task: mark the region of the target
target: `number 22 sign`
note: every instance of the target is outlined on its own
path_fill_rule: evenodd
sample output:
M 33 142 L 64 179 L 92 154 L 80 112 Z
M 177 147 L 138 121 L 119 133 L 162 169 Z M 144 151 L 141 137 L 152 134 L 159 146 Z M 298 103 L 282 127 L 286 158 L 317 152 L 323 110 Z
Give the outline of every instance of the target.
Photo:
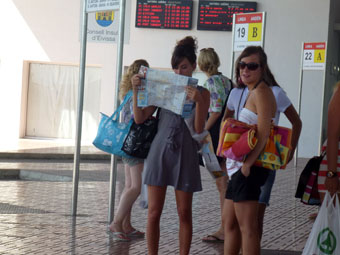
M 324 70 L 325 68 L 325 57 L 326 43 L 324 42 L 314 42 L 312 43 L 304 43 L 303 48 L 303 70 Z
M 241 51 L 248 46 L 253 45 L 259 46 L 263 46 L 264 22 L 264 12 L 259 13 L 248 13 L 234 14 L 233 30 L 234 46 L 233 48 L 234 52 Z

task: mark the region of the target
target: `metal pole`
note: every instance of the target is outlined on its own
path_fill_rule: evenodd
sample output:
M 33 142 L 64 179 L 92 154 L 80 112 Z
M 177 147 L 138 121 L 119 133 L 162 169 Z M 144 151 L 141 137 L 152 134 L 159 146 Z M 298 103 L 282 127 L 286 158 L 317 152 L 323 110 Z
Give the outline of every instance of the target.
M 261 34 L 262 38 L 262 47 L 264 50 L 265 36 L 266 20 L 266 12 L 262 12 L 263 22 L 262 20 L 263 24 L 262 35 Z
M 72 216 L 76 216 L 77 212 L 78 189 L 79 177 L 79 165 L 81 141 L 82 123 L 83 106 L 84 92 L 84 79 L 85 75 L 86 53 L 87 29 L 87 21 L 88 15 L 86 12 L 86 0 L 83 0 L 83 10 L 82 23 L 83 25 L 81 33 L 81 44 L 80 55 L 79 78 L 79 85 L 77 109 L 76 135 L 76 141 L 74 157 L 73 179 L 72 200 Z
M 300 66 L 300 71 L 299 84 L 298 101 L 298 115 L 301 116 L 301 103 L 302 93 L 303 75 L 303 63 L 304 41 L 302 44 L 302 48 L 301 50 L 302 54 Z M 294 157 L 294 167 L 297 167 L 298 152 L 298 148 L 299 146 L 297 144 Z
M 231 64 L 230 79 L 233 80 L 234 72 L 234 44 L 235 34 L 234 36 L 235 32 L 235 24 L 236 16 L 237 15 L 233 14 L 233 21 L 232 32 L 232 36 L 231 53 Z
M 124 40 L 125 17 L 126 0 L 120 0 L 120 6 L 119 29 L 119 38 L 117 46 L 117 55 L 116 76 L 116 80 L 115 104 L 114 108 L 117 109 L 119 102 L 119 96 L 118 98 L 119 90 L 119 84 L 121 79 L 122 69 L 123 56 Z M 113 220 L 115 198 L 116 183 L 117 169 L 117 157 L 112 155 L 111 157 L 110 176 L 110 185 L 109 204 L 108 221 L 110 224 Z
M 321 100 L 321 107 L 322 107 L 320 119 L 320 128 L 319 145 L 319 156 L 321 153 L 322 146 L 323 144 L 322 137 L 323 119 L 324 115 L 324 111 L 325 105 L 324 107 L 325 97 L 325 92 L 326 74 L 326 67 L 325 67 L 323 71 L 323 87 Z M 325 44 L 325 64 L 326 66 L 327 53 L 327 41 Z M 326 108 L 327 110 L 327 105 Z

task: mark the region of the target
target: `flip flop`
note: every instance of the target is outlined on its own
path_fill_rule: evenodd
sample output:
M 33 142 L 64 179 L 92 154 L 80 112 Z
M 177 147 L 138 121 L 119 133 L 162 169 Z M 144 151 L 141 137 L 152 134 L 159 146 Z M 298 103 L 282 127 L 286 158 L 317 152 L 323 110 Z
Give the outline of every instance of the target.
M 319 213 L 313 213 L 311 214 L 307 217 L 311 220 L 315 220 L 318 214 Z
M 122 232 L 115 232 L 111 231 L 110 227 L 108 224 L 106 232 L 114 239 L 112 240 L 115 240 L 123 242 L 128 242 L 132 240 L 124 233 Z
M 110 230 L 109 234 L 111 238 L 112 237 L 113 240 L 115 240 L 123 242 L 128 242 L 132 240 L 128 237 L 127 236 L 125 233 L 121 232 L 111 232 Z
M 132 230 L 131 232 L 127 233 L 126 232 L 127 237 L 132 238 L 143 238 L 145 235 L 145 233 L 138 230 Z
M 224 240 L 217 237 L 218 236 L 213 235 L 209 235 L 203 238 L 202 239 L 203 242 L 212 243 L 224 243 Z M 213 239 L 208 239 L 208 238 L 212 238 Z

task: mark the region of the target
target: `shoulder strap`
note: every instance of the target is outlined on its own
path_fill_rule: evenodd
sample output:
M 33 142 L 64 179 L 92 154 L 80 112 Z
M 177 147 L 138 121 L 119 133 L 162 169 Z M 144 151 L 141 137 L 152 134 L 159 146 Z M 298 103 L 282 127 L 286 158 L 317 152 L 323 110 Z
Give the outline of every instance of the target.
M 238 121 L 239 117 L 240 109 L 240 105 L 242 100 L 245 88 L 246 87 L 244 87 L 241 94 L 239 101 L 237 110 L 237 114 L 236 118 Z
M 116 111 L 112 114 L 110 118 L 113 119 L 118 120 L 119 114 L 122 109 L 124 106 L 132 96 L 133 95 L 133 91 L 131 89 L 125 96 L 123 101 L 119 106 Z
M 228 100 L 230 95 L 233 88 L 233 84 L 231 79 L 228 79 L 230 83 L 230 89 L 225 101 L 224 105 L 223 106 L 222 113 L 223 113 L 225 112 L 227 105 Z M 223 118 L 223 114 L 222 115 Z

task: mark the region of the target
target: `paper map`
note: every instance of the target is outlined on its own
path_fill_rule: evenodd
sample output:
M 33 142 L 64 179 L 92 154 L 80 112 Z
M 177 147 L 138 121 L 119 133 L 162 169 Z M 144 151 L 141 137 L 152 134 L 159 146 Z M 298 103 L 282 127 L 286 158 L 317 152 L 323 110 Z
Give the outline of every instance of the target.
M 174 74 L 167 71 L 162 71 L 148 68 L 142 65 L 138 73 L 143 75 L 142 84 L 138 92 L 138 101 L 137 103 L 139 107 L 144 107 L 152 105 L 167 109 L 177 114 L 181 115 L 185 118 L 189 116 L 191 112 L 193 104 L 194 102 L 186 99 L 187 95 L 185 88 L 188 85 L 197 86 L 198 80 L 194 78 L 181 75 Z

